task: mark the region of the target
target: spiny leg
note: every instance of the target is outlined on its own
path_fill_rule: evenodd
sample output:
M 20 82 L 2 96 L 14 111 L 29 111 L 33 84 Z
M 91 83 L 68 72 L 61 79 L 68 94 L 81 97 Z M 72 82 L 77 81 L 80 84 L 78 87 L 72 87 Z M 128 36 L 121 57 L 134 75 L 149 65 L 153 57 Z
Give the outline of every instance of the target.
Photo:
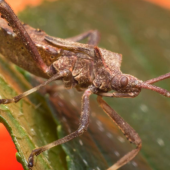
M 64 71 L 61 71 L 55 75 L 50 78 L 46 81 L 39 85 L 21 94 L 12 98 L 13 99 L 0 99 L 0 104 L 4 104 L 15 103 L 22 99 L 23 98 L 34 92 L 38 90 L 42 87 L 53 81 L 57 80 L 62 78 L 67 80 L 67 77 L 70 77 L 70 71 L 66 70 L 62 70 Z
M 100 39 L 100 36 L 98 31 L 96 30 L 90 30 L 88 31 L 76 36 L 68 38 L 65 40 L 74 41 L 75 42 L 80 41 L 86 38 L 88 38 L 88 44 L 90 45 L 94 45 L 95 47 L 98 43 Z
M 0 0 L 0 9 L 1 17 L 6 19 L 8 21 L 9 25 L 10 26 L 11 26 L 13 30 L 22 41 L 25 46 L 31 54 L 32 58 L 36 61 L 38 65 L 45 73 L 49 71 L 49 67 L 45 64 L 40 55 L 35 45 L 32 40 L 28 34 L 20 21 L 15 14 L 11 8 L 4 0 Z
M 137 155 L 141 148 L 142 144 L 141 140 L 139 136 L 132 127 L 119 116 L 107 103 L 103 100 L 101 96 L 98 96 L 97 100 L 100 106 L 115 123 L 124 134 L 130 142 L 134 143 L 137 147 L 131 151 L 129 152 L 120 159 L 112 166 L 107 170 L 116 170 L 118 169 L 130 161 Z
M 89 123 L 89 113 L 90 111 L 89 98 L 92 93 L 92 91 L 91 89 L 87 89 L 84 93 L 82 97 L 82 102 L 81 115 L 78 129 L 74 132 L 64 137 L 63 138 L 53 142 L 49 144 L 39 148 L 33 150 L 29 157 L 28 162 L 28 167 L 31 168 L 34 166 L 34 156 L 36 156 L 43 152 L 52 148 L 58 145 L 62 144 L 71 140 L 81 135 L 87 130 Z

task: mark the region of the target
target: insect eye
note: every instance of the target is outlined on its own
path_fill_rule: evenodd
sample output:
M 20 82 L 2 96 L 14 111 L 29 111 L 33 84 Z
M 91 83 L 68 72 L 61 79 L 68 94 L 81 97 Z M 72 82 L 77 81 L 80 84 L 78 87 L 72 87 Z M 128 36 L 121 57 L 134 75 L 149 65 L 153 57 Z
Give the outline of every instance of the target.
M 54 56 L 50 56 L 51 60 L 52 59 L 56 58 Z
M 120 86 L 123 88 L 127 86 L 128 82 L 128 78 L 125 76 L 123 76 L 120 81 Z

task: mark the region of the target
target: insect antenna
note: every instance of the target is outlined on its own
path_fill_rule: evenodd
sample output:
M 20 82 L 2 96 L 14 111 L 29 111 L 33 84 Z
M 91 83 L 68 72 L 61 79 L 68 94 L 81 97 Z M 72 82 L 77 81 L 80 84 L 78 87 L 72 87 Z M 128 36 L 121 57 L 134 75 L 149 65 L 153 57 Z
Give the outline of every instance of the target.
M 144 82 L 142 82 L 140 86 L 142 87 L 140 88 L 149 89 L 153 91 L 157 92 L 167 97 L 170 97 L 170 92 L 162 88 L 158 87 L 154 85 L 151 85 L 151 84 L 161 81 L 165 79 L 170 78 L 170 73 L 169 73 L 162 75 L 156 78 L 151 79 Z
M 151 90 L 156 92 L 167 97 L 170 97 L 170 92 L 164 89 L 150 84 L 144 82 L 140 84 L 141 89 L 142 88 Z
M 162 75 L 156 78 L 155 78 L 145 81 L 145 83 L 150 84 L 152 84 L 165 79 L 170 78 L 170 71 L 169 73 Z

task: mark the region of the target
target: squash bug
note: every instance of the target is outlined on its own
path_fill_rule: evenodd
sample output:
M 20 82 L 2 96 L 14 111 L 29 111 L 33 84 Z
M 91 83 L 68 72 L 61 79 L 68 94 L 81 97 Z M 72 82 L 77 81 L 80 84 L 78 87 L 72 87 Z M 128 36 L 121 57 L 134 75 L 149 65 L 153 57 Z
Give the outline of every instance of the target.
M 99 47 L 97 45 L 99 38 L 99 34 L 97 30 L 92 30 L 71 38 L 65 39 L 57 38 L 49 36 L 41 30 L 36 30 L 36 32 L 30 27 L 21 23 L 8 4 L 4 0 L 0 0 L 0 6 L 1 18 L 4 18 L 8 23 L 8 27 L 4 22 L 5 28 L 12 29 L 12 36 L 22 39 L 22 44 L 19 44 L 18 48 L 24 48 L 28 50 L 27 59 L 30 62 L 25 62 L 25 55 L 19 53 L 16 48 L 12 55 L 8 55 L 8 50 L 3 50 L 3 44 L 0 50 L 1 54 L 20 67 L 40 77 L 46 78 L 47 80 L 39 85 L 11 99 L 0 99 L 0 104 L 4 104 L 15 103 L 32 93 L 38 90 L 49 83 L 58 80 L 62 80 L 66 89 L 75 88 L 80 91 L 84 91 L 82 98 L 81 115 L 78 129 L 65 137 L 49 144 L 33 150 L 28 159 L 28 167 L 31 169 L 34 165 L 34 157 L 51 148 L 69 141 L 83 134 L 87 130 L 89 123 L 90 106 L 89 105 L 89 97 L 93 94 L 98 95 L 97 100 L 100 106 L 115 123 L 124 134 L 130 142 L 136 145 L 136 148 L 131 151 L 121 158 L 112 166 L 107 170 L 114 170 L 118 169 L 129 162 L 137 155 L 141 148 L 142 144 L 140 137 L 130 125 L 125 121 L 102 99 L 102 97 L 131 98 L 138 96 L 142 89 L 148 89 L 156 92 L 166 97 L 170 97 L 170 92 L 157 86 L 152 85 L 152 84 L 170 77 L 170 73 L 168 73 L 144 82 L 133 76 L 128 74 L 123 74 L 120 69 L 122 58 L 121 54 L 115 53 Z M 85 38 L 88 38 L 88 43 L 86 44 L 76 42 Z M 108 92 L 114 90 L 113 94 Z M 36 42 L 37 38 L 40 43 Z

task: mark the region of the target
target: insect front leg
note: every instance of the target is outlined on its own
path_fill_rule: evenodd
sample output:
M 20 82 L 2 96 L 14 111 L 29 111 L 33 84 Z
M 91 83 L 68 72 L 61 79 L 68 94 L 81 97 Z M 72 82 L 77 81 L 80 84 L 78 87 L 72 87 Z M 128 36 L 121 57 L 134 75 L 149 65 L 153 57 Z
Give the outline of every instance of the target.
M 96 30 L 90 30 L 88 31 L 76 36 L 68 38 L 65 40 L 74 41 L 75 42 L 80 41 L 86 38 L 88 38 L 88 44 L 90 45 L 94 45 L 95 47 L 98 43 L 100 39 L 100 36 L 98 31 Z
M 28 167 L 31 168 L 34 166 L 34 156 L 36 156 L 45 151 L 51 149 L 51 148 L 56 146 L 67 142 L 81 135 L 87 130 L 89 123 L 89 114 L 90 110 L 89 99 L 90 95 L 93 93 L 91 89 L 87 89 L 84 93 L 82 97 L 82 104 L 81 111 L 81 115 L 79 123 L 79 125 L 78 129 L 74 132 L 60 139 L 49 144 L 39 148 L 33 150 L 29 157 L 28 162 Z
M 138 96 L 139 92 L 135 92 L 125 93 L 121 93 L 115 92 L 113 93 L 97 93 L 97 95 L 105 97 L 109 97 L 120 98 L 133 98 L 137 96 Z
M 42 87 L 53 81 L 57 80 L 62 79 L 62 78 L 68 80 L 66 79 L 70 78 L 70 71 L 68 70 L 63 70 L 61 71 L 50 78 L 46 81 L 39 85 L 21 94 L 12 98 L 13 99 L 0 99 L 0 104 L 3 104 L 16 103 L 23 98 L 31 94 L 36 91 L 37 91 Z
M 116 170 L 118 169 L 130 161 L 137 155 L 141 148 L 142 144 L 142 142 L 139 136 L 132 127 L 119 116 L 107 103 L 103 100 L 101 96 L 98 96 L 97 100 L 100 106 L 104 111 L 115 123 L 124 134 L 130 142 L 135 144 L 137 147 L 125 155 L 120 159 L 112 166 L 107 170 Z

